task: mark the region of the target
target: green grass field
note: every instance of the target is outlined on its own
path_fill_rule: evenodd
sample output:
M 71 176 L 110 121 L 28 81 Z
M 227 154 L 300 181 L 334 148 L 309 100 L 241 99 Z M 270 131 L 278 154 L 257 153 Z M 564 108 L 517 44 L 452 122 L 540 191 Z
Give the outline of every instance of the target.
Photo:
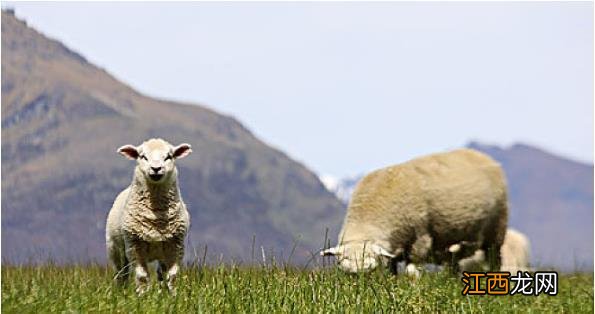
M 557 296 L 540 295 L 536 296 L 461 296 L 463 285 L 460 277 L 446 272 L 428 273 L 416 280 L 402 275 L 394 276 L 384 269 L 361 275 L 347 275 L 334 268 L 311 270 L 277 267 L 242 267 L 230 266 L 208 267 L 187 267 L 182 269 L 177 285 L 178 293 L 174 298 L 158 287 L 153 273 L 151 290 L 140 298 L 135 295 L 132 281 L 125 289 L 112 285 L 112 271 L 100 266 L 50 266 L 28 267 L 2 266 L 2 313 L 92 312 L 153 313 L 225 312 L 230 313 L 244 312 L 257 313 L 305 312 L 325 313 L 332 312 L 366 313 L 371 312 L 467 312 L 471 313 L 512 312 L 526 312 L 591 313 L 593 309 L 593 274 L 567 274 L 560 277 Z

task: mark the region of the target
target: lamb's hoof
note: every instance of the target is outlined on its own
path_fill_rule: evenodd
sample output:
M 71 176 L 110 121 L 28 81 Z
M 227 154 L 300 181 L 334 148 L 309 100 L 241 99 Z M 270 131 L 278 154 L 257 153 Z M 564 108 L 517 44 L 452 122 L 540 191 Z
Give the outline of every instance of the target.
M 172 287 L 168 287 L 169 294 L 174 297 L 177 295 L 176 289 Z

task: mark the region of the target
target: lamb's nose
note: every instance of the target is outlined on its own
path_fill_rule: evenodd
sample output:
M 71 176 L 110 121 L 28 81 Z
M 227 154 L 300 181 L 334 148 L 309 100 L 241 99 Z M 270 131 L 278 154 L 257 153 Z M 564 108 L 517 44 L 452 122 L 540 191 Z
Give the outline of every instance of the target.
M 154 170 L 152 171 L 156 173 L 160 171 L 162 167 L 151 167 L 151 169 Z

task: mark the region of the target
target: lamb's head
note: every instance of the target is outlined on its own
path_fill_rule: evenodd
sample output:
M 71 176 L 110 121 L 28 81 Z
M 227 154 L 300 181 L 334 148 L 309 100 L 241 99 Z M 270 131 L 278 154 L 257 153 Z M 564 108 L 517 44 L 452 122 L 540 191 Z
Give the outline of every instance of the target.
M 339 267 L 344 271 L 350 273 L 364 272 L 373 270 L 380 264 L 387 261 L 388 259 L 397 257 L 396 255 L 389 253 L 387 250 L 376 244 L 372 244 L 364 242 L 359 242 L 357 243 L 351 243 L 341 244 L 336 247 L 329 248 L 320 252 L 321 256 L 335 256 Z
M 145 179 L 149 184 L 158 184 L 169 181 L 176 172 L 175 165 L 175 160 L 189 155 L 192 151 L 190 145 L 185 143 L 174 147 L 167 142 L 161 139 L 150 139 L 138 146 L 126 145 L 119 148 L 118 152 L 129 159 L 137 161 L 137 170 Z

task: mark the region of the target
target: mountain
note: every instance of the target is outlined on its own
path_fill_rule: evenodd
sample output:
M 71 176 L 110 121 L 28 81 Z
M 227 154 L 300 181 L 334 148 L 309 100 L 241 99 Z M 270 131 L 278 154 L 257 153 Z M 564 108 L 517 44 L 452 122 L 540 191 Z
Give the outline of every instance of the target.
M 250 261 L 253 253 L 253 236 L 256 248 L 287 256 L 298 239 L 294 261 L 308 259 L 310 252 L 322 247 L 326 228 L 330 228 L 330 236 L 335 237 L 342 220 L 344 205 L 325 189 L 315 174 L 283 153 L 266 145 L 236 120 L 199 105 L 177 103 L 144 96 L 87 61 L 84 57 L 54 40 L 49 39 L 19 20 L 10 12 L 3 12 L 1 29 L 2 51 L 2 121 L 2 187 L 2 259 L 13 262 L 40 262 L 49 257 L 59 262 L 105 261 L 105 219 L 116 195 L 131 182 L 134 164 L 118 155 L 115 149 L 124 144 L 139 144 L 150 137 L 161 137 L 174 144 L 186 142 L 193 146 L 193 154 L 177 163 L 180 175 L 180 188 L 191 214 L 191 229 L 189 233 L 187 259 L 202 255 L 206 245 L 209 256 Z
M 506 174 L 508 182 L 510 207 L 509 226 L 525 233 L 531 241 L 532 263 L 539 267 L 554 267 L 564 271 L 583 270 L 592 270 L 593 266 L 593 165 L 585 164 L 554 155 L 543 150 L 524 144 L 516 144 L 506 148 L 481 144 L 477 142 L 470 142 L 467 147 L 479 150 L 491 156 L 501 164 Z M 330 191 L 336 193 L 339 198 L 348 203 L 350 194 L 362 176 L 338 179 L 327 176 L 321 179 Z

